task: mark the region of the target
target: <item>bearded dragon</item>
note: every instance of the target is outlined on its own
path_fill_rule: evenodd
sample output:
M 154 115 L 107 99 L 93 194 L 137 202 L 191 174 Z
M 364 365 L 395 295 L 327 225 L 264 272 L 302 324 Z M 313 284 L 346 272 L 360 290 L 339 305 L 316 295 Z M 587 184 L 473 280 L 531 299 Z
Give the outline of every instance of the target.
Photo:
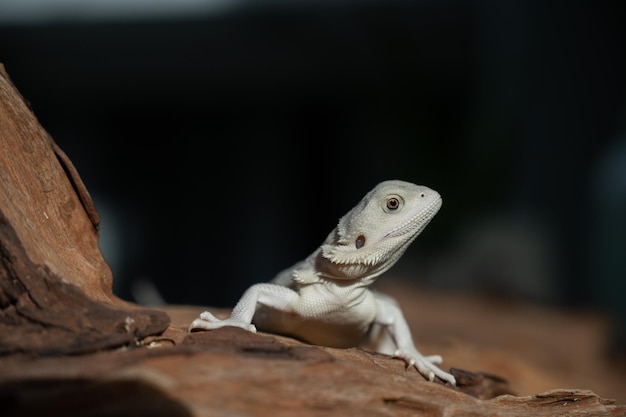
M 206 310 L 190 324 L 189 331 L 235 326 L 254 332 L 258 329 L 265 332 L 290 336 L 312 344 L 340 348 L 361 346 L 402 359 L 431 382 L 437 377 L 452 385 L 456 384 L 454 376 L 436 366 L 443 362 L 440 355 L 424 356 L 415 348 L 410 329 L 397 302 L 390 297 L 370 288 L 378 277 L 392 267 L 440 209 L 442 202 L 440 195 L 430 188 L 399 180 L 390 180 L 379 183 L 351 210 L 342 217 L 319 248 L 305 259 L 282 271 L 271 282 L 255 284 L 248 288 L 232 310 L 230 317 L 222 320 Z

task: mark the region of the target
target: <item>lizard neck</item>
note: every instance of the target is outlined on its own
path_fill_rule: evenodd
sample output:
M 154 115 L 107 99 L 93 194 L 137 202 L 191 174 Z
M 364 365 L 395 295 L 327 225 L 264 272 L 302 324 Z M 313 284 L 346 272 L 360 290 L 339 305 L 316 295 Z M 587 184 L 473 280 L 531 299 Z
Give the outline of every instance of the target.
M 373 264 L 359 263 L 354 263 L 338 264 L 330 261 L 319 251 L 314 258 L 314 268 L 322 279 L 333 282 L 339 287 L 344 286 L 348 287 L 355 286 L 361 286 L 366 287 L 372 284 L 376 279 L 380 275 L 390 268 L 394 262 L 388 261 Z

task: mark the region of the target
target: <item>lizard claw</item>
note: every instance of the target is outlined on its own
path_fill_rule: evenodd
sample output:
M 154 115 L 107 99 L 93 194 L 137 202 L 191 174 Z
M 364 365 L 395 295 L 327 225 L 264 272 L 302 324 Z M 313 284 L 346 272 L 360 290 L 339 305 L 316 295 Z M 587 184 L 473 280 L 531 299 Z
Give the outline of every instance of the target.
M 252 324 L 241 322 L 230 318 L 222 320 L 216 317 L 211 313 L 206 311 L 201 313 L 199 317 L 193 321 L 189 327 L 188 331 L 190 332 L 196 329 L 212 330 L 224 327 L 239 327 L 254 333 L 256 333 L 256 327 Z
M 401 350 L 397 350 L 393 356 L 403 359 L 407 365 L 407 370 L 412 367 L 415 367 L 418 372 L 431 382 L 435 380 L 435 377 L 439 377 L 440 379 L 453 385 L 456 385 L 456 380 L 453 375 L 440 369 L 435 365 L 443 363 L 440 355 L 423 356 L 417 352 L 410 355 Z
M 415 366 L 415 359 L 412 358 L 407 361 L 409 362 L 406 362 L 406 366 L 405 370 L 407 370 Z M 399 352 L 396 352 L 395 356 L 399 356 Z

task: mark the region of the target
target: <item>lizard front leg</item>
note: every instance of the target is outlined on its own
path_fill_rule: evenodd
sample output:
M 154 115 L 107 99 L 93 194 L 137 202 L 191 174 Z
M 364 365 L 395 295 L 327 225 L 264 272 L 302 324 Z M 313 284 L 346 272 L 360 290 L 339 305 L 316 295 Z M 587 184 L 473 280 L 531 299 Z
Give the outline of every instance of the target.
M 224 320 L 220 320 L 208 311 L 201 313 L 199 317 L 190 324 L 189 331 L 200 329 L 212 330 L 227 326 L 240 327 L 256 333 L 256 328 L 252 323 L 258 303 L 286 312 L 290 311 L 299 298 L 299 294 L 286 286 L 268 283 L 261 283 L 250 286 L 244 293 L 233 309 L 230 317 Z
M 432 382 L 436 376 L 443 380 L 455 385 L 456 381 L 453 375 L 442 370 L 435 365 L 443 363 L 440 355 L 424 356 L 415 347 L 409 327 L 397 303 L 391 297 L 378 293 L 374 293 L 377 306 L 377 314 L 375 319 L 375 323 L 383 327 L 384 334 L 377 347 L 377 352 L 384 353 L 403 359 L 410 367 L 414 366 L 421 374 Z

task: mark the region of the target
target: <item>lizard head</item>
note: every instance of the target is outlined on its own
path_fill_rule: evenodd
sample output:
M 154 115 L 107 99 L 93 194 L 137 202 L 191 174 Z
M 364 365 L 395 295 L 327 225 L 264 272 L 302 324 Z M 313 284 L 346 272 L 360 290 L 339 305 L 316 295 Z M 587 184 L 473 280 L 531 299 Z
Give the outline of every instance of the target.
M 432 219 L 441 207 L 442 199 L 437 192 L 427 187 L 397 180 L 388 180 L 380 183 L 373 189 L 350 211 L 339 220 L 338 224 L 322 247 L 321 256 L 325 264 L 323 269 L 335 278 L 351 279 L 377 276 L 389 269 L 401 256 L 410 244 Z

